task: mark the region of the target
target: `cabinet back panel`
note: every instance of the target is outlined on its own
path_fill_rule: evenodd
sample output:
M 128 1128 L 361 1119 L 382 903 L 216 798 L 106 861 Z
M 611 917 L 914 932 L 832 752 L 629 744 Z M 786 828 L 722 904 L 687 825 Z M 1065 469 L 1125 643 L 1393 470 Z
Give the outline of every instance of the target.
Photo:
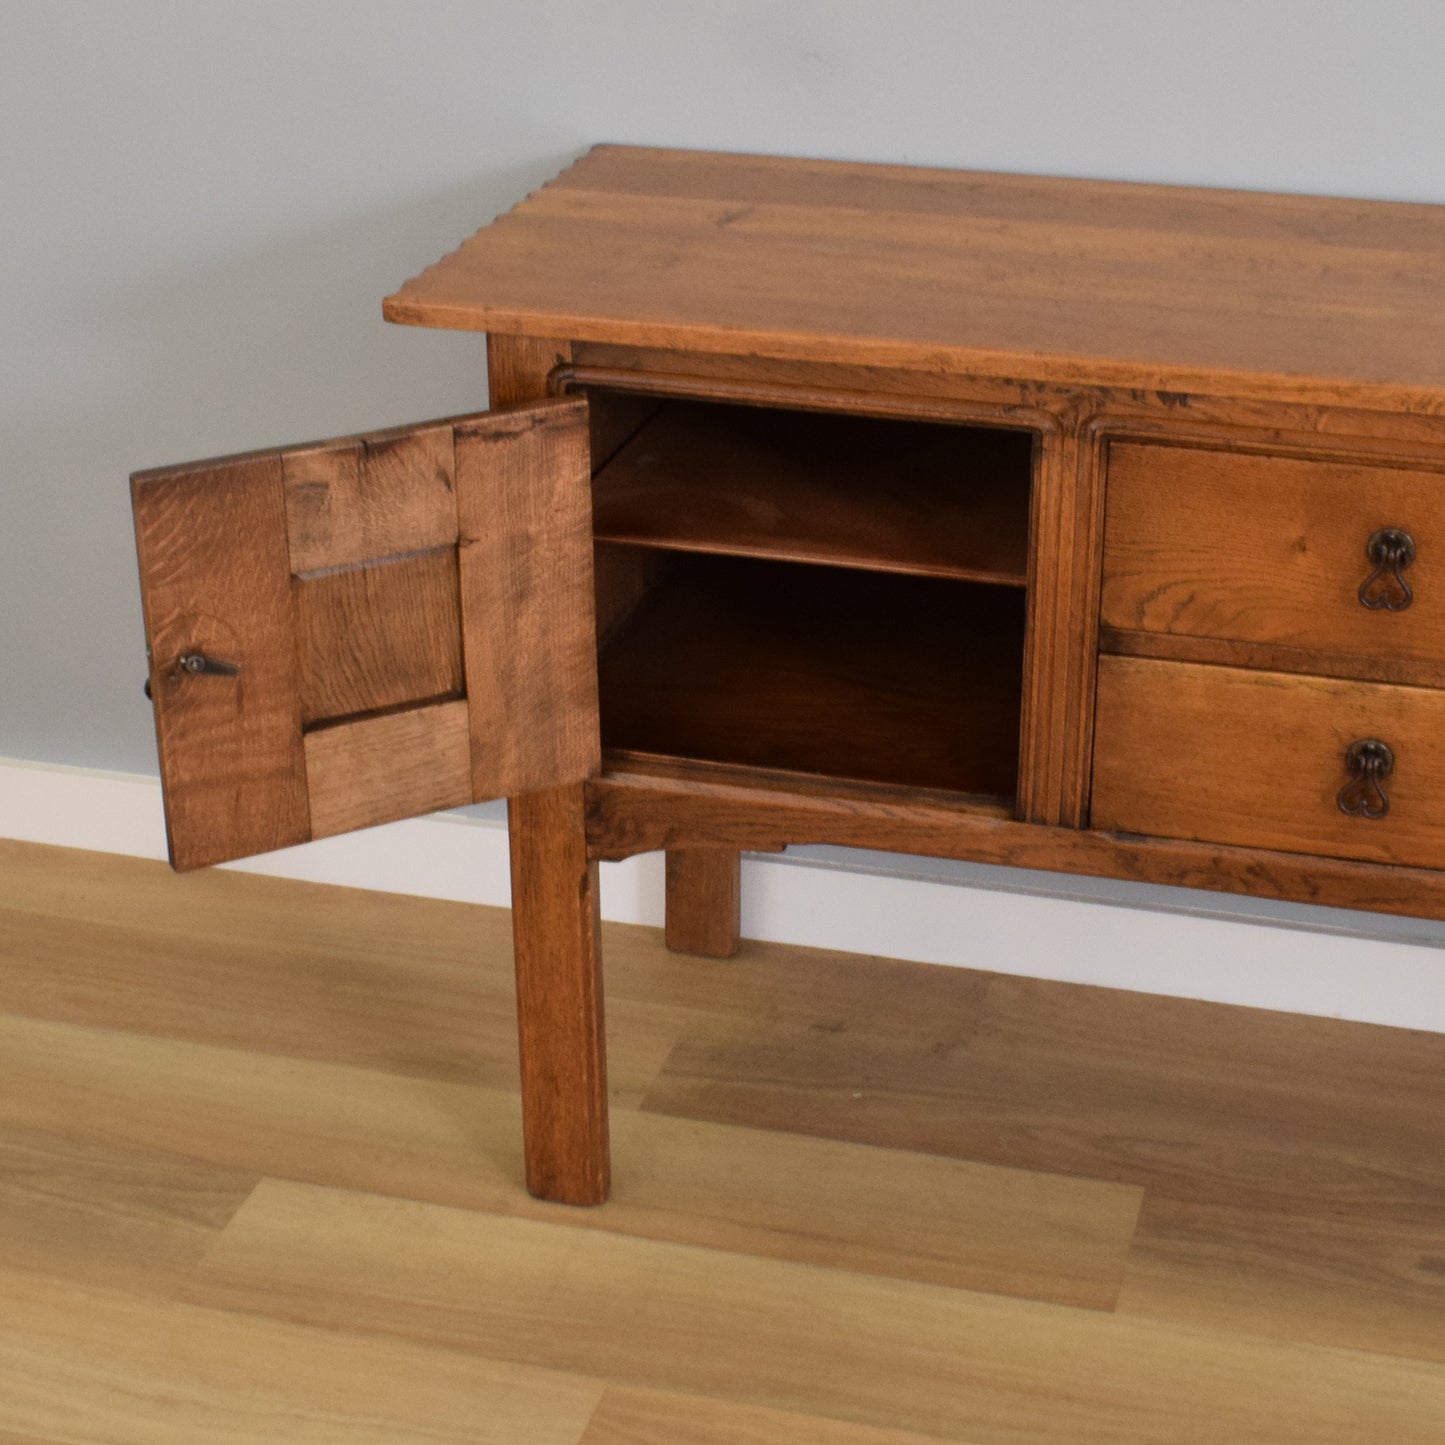
M 598 538 L 635 545 L 857 566 L 901 573 L 966 578 L 1024 587 L 1027 577 L 1029 497 L 1034 439 L 1028 431 L 688 401 L 670 401 L 638 430 L 599 471 L 594 484 L 594 528 Z
M 687 556 L 646 597 L 602 654 L 600 672 L 603 741 L 608 747 L 1012 799 L 1016 792 L 1024 599 L 1016 590 L 820 567 Z

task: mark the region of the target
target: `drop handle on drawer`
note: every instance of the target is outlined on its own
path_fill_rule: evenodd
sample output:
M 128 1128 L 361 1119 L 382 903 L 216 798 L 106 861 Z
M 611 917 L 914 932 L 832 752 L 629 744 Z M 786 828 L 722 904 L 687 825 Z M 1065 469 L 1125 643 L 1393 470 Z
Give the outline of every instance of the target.
M 1345 750 L 1345 767 L 1351 778 L 1337 794 L 1337 803 L 1342 812 L 1368 819 L 1382 819 L 1389 811 L 1390 802 L 1382 783 L 1394 770 L 1394 754 L 1388 745 L 1377 739 L 1371 738 L 1354 741 Z
M 1402 573 L 1415 561 L 1416 550 L 1413 538 L 1402 528 L 1390 527 L 1375 531 L 1366 545 L 1366 555 L 1373 568 L 1358 590 L 1359 601 L 1366 608 L 1372 610 L 1403 611 L 1411 605 L 1413 594 Z

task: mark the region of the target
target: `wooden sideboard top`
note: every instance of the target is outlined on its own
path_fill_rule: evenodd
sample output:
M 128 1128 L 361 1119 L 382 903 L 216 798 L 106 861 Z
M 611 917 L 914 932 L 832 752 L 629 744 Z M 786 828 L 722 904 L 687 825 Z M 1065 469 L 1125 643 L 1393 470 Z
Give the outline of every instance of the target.
M 385 301 L 387 319 L 410 324 L 812 361 L 848 362 L 1054 382 L 1243 396 L 1445 414 L 1445 207 L 619 146 L 599 146 Z

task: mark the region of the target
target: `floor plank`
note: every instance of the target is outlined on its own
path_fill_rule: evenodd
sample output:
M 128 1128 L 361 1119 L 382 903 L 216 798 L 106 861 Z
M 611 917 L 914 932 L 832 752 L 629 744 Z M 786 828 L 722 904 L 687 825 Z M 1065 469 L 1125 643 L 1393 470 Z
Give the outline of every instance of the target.
M 692 1020 L 713 1015 L 748 1023 L 790 1025 L 838 1038 L 858 1033 L 898 1037 L 928 1051 L 947 1052 L 966 1042 L 978 1026 L 992 976 L 984 972 L 742 939 L 738 953 L 723 961 L 667 952 L 660 929 L 603 925 L 609 996 L 666 1003 L 687 1009 Z
M 618 1182 L 607 1207 L 580 1212 L 531 1200 L 522 1187 L 519 1103 L 505 1091 L 0 1015 L 0 1119 L 16 1127 L 68 1132 L 91 1148 L 176 1152 L 249 1181 L 264 1175 L 538 1218 L 566 1218 L 569 1224 L 1101 1308 L 1113 1306 L 1141 1201 L 1138 1189 L 842 1143 L 621 1111 L 613 1119 Z
M 645 1099 L 643 1107 L 688 1117 L 794 1131 L 1133 1184 L 1170 1199 L 1278 1209 L 1300 1202 L 1359 1212 L 1362 1217 L 1420 1220 L 1445 1205 L 1445 1036 L 999 976 L 991 981 L 978 1028 L 959 1048 L 942 1052 L 910 1048 L 906 1040 L 880 1034 L 834 1038 L 796 1027 L 704 1019 L 684 1034 Z
M 606 1392 L 579 1445 L 937 1445 L 942 1437 L 872 1427 L 703 1397 L 615 1387 Z
M 64 1445 L 194 1445 L 198 1442 L 376 1445 L 448 1442 L 471 1445 L 575 1445 L 603 1392 L 598 1383 L 520 1366 L 301 1326 L 50 1280 L 38 1275 L 0 1271 L 0 1429 Z
M 835 1038 L 791 1026 L 748 1027 L 714 1016 L 686 1031 L 643 1105 L 681 1116 L 816 1133 L 820 1136 L 1135 1184 L 1147 1193 L 1140 1233 L 1131 1251 L 1120 1308 L 1142 1316 L 1434 1360 L 1445 1355 L 1445 1037 L 1417 1032 L 1001 977 L 994 979 L 967 1044 L 949 1053 L 925 1052 L 884 1034 Z
M 0 1011 L 167 1035 L 276 1053 L 512 1087 L 518 1072 L 509 910 L 316 885 L 218 869 L 177 876 L 161 863 L 0 840 Z M 659 929 L 604 925 L 610 1089 L 615 1104 L 638 1103 L 683 1029 L 702 1015 L 785 1021 L 831 1034 L 880 1029 L 939 1048 L 950 1048 L 972 1030 L 989 978 L 985 974 L 808 949 L 783 950 L 746 942 L 735 959 L 707 964 L 666 952 Z M 887 1011 L 877 1007 L 881 987 L 891 1002 Z
M 1356 1445 L 1363 1438 L 1436 1445 L 1445 1411 L 1445 1369 L 1413 1361 L 1275 1342 L 739 1255 L 280 1182 L 265 1182 L 232 1219 L 191 1286 L 198 1301 L 232 1310 L 251 1310 L 324 1327 L 342 1327 L 655 1389 L 673 1390 L 922 1433 L 1001 1442 L 1179 1442 L 1268 1439 L 1274 1445 Z
M 266 958 L 272 951 L 288 956 L 294 973 L 303 960 L 332 975 L 311 984 L 334 1009 L 329 990 L 351 978 L 360 992 L 369 971 L 405 993 L 425 994 L 413 1006 L 433 1008 L 474 987 L 510 989 L 510 910 L 401 895 L 320 885 L 219 868 L 177 875 L 161 862 L 0 839 L 0 909 L 68 925 L 106 925 L 186 940 L 207 950 L 245 942 L 261 968 L 286 975 Z M 802 947 L 780 947 L 745 940 L 737 957 L 709 962 L 667 952 L 659 929 L 607 923 L 610 997 L 695 1010 L 838 1026 L 865 1017 L 877 1028 L 927 1037 L 930 1043 L 960 1037 L 971 1029 L 990 974 Z M 91 994 L 107 965 L 102 957 L 90 956 L 90 970 L 75 969 L 74 986 Z M 206 977 L 216 972 L 202 957 L 191 964 Z M 185 973 L 174 980 L 176 995 L 189 994 Z M 891 1007 L 879 1012 L 880 986 Z
M 1125 1186 L 833 1141 L 643 1114 L 625 1114 L 616 1119 L 617 1182 L 607 1211 L 620 1219 L 613 1227 L 647 1237 L 956 1287 L 1099 1309 L 1113 1309 L 1143 1193 Z
M 100 1283 L 121 1284 L 131 1289 L 163 1290 L 191 1270 L 259 1180 L 258 1174 L 209 1165 L 172 1153 L 145 1152 L 33 1130 L 0 1126 L 0 1265 Z
M 850 1429 L 971 1442 L 1437 1441 L 1445 1276 L 1445 1040 L 1438 1036 L 752 943 L 726 964 L 667 955 L 659 931 L 608 926 L 605 945 L 614 1082 L 615 1201 L 594 1212 L 538 1204 L 522 1190 L 507 913 L 215 871 L 180 879 L 154 863 L 0 842 L 0 1445 L 173 1438 L 123 1421 L 128 1392 L 169 1402 L 197 1439 L 408 1439 L 386 1413 L 338 1414 L 348 1371 L 441 1370 L 442 1395 L 500 1421 L 527 1420 L 527 1401 L 561 1370 L 577 1406 L 556 1439 L 631 1429 L 651 1438 L 791 1439 L 855 1445 Z M 328 1326 L 298 1335 L 300 1352 L 323 1349 L 314 1393 L 283 1366 L 287 1309 Z M 208 1351 L 262 1360 L 253 1391 Z M 8 1381 L 37 1360 L 41 1385 L 14 1396 Z M 426 1439 L 455 1439 L 461 1404 Z M 174 1365 L 162 1346 L 189 1331 Z
M 1361 1349 L 1445 1363 L 1445 1215 L 1437 1211 L 1416 1220 L 1386 1219 L 1372 1212 L 1345 1213 L 1303 1203 L 1287 1211 L 1186 1203 L 1161 1198 L 1148 1201 L 1130 1255 L 1118 1308 L 1131 1315 Z
M 333 1061 L 435 1078 L 514 1087 L 519 1067 L 509 941 L 475 941 L 454 955 L 436 952 L 418 919 L 418 938 L 411 947 L 396 942 L 371 957 L 376 940 L 364 915 L 336 928 L 328 942 L 308 944 L 238 925 L 227 939 L 200 939 L 137 925 L 73 921 L 59 934 L 49 919 L 14 910 L 0 913 L 0 1012 L 145 1032 L 285 1056 Z M 640 1100 L 689 1018 L 678 1008 L 622 998 L 609 1001 L 609 1081 L 612 1100 L 622 1106 Z

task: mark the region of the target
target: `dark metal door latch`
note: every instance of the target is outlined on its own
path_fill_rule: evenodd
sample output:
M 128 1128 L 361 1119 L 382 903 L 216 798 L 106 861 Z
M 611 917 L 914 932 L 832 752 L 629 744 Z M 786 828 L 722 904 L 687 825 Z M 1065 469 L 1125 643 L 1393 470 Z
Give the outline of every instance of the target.
M 240 665 L 209 657 L 199 652 L 189 652 L 181 655 L 177 660 L 174 670 L 177 674 L 227 676 L 237 676 L 240 671 Z M 151 679 L 147 678 L 143 688 L 147 699 L 152 699 Z

